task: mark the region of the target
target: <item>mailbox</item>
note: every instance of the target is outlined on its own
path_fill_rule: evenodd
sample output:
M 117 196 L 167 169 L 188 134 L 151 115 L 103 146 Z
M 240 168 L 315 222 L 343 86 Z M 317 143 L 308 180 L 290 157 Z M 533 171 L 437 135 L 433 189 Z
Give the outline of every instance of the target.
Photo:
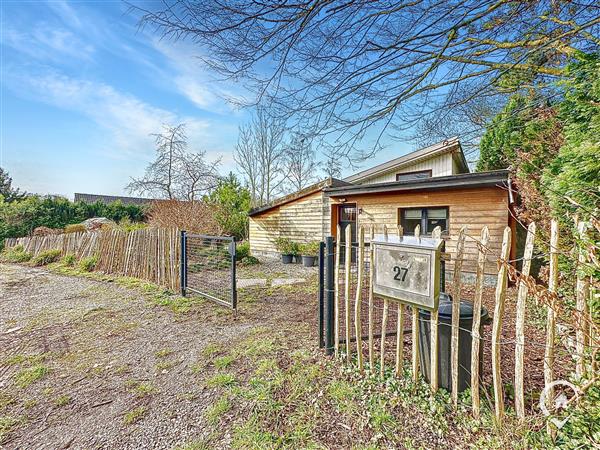
M 440 258 L 443 239 L 424 237 L 404 236 L 400 237 L 391 235 L 386 240 L 384 235 L 378 235 L 372 240 L 373 252 L 373 292 L 378 295 L 427 310 L 433 311 L 438 308 L 440 285 Z

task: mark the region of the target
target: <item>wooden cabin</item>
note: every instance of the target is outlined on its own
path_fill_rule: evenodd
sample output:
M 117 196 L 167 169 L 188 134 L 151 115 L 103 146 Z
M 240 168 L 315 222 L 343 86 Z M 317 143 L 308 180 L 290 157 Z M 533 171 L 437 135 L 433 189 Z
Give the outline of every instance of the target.
M 490 232 L 490 245 L 492 253 L 486 271 L 491 282 L 497 270 L 494 253 L 499 252 L 503 230 L 507 225 L 514 226 L 510 212 L 511 193 L 509 187 L 508 172 L 504 170 L 486 172 L 470 173 L 459 140 L 452 139 L 416 151 L 352 175 L 343 180 L 329 179 L 282 198 L 273 203 L 251 211 L 249 240 L 252 254 L 259 256 L 279 256 L 274 242 L 280 237 L 287 237 L 298 242 L 322 240 L 329 235 L 336 236 L 338 224 L 342 229 L 350 225 L 354 242 L 358 227 L 363 226 L 382 230 L 384 223 L 393 233 L 399 224 L 410 235 L 418 223 L 423 233 L 428 235 L 438 224 L 444 231 L 447 251 L 454 253 L 458 231 L 466 225 L 468 236 L 478 237 L 486 224 Z M 474 274 L 477 248 L 474 239 L 467 239 L 465 246 L 466 259 L 463 265 L 463 272 Z M 447 264 L 447 274 L 451 274 L 453 263 Z

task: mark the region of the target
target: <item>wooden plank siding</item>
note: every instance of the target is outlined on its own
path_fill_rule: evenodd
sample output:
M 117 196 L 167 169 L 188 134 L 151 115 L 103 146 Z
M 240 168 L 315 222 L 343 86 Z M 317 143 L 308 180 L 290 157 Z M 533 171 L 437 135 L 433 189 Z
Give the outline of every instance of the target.
M 250 217 L 249 222 L 249 237 L 251 252 L 258 254 L 277 254 L 275 242 L 278 237 L 285 237 L 297 242 L 304 243 L 312 241 L 321 241 L 329 233 L 330 221 L 330 211 L 328 198 L 324 196 L 323 192 L 319 191 L 274 208 L 262 214 Z
M 501 249 L 503 230 L 509 223 L 509 214 L 508 195 L 505 190 L 495 187 L 486 188 L 450 189 L 440 191 L 418 192 L 418 191 L 384 194 L 344 195 L 345 203 L 356 203 L 359 212 L 357 226 L 370 226 L 375 224 L 379 234 L 384 224 L 394 229 L 399 223 L 399 209 L 411 207 L 432 207 L 441 206 L 449 208 L 449 238 L 447 238 L 446 249 L 453 255 L 456 251 L 456 240 L 461 226 L 467 226 L 467 235 L 472 236 L 479 236 L 483 227 L 487 225 L 490 233 L 490 251 L 488 255 L 489 264 L 486 265 L 486 274 L 497 274 L 497 267 L 496 262 Z M 464 250 L 465 260 L 463 264 L 463 271 L 472 273 L 476 271 L 478 250 L 474 240 L 466 239 Z M 450 261 L 447 265 L 447 273 L 452 273 L 454 264 Z M 332 202 L 336 202 L 336 198 L 332 198 Z
M 452 153 L 449 152 L 444 154 L 435 156 L 431 158 L 424 160 L 398 168 L 391 169 L 388 171 L 361 180 L 359 184 L 372 184 L 396 181 L 396 174 L 427 170 L 431 170 L 433 177 L 453 175 L 454 174 L 460 173 L 453 163 Z

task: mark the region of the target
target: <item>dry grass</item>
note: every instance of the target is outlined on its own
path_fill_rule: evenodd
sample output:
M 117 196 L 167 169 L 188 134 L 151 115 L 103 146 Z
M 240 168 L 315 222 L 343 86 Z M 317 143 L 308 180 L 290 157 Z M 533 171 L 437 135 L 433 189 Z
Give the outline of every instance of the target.
M 203 202 L 188 202 L 173 200 L 163 200 L 152 202 L 149 213 L 149 224 L 154 227 L 167 228 L 176 228 L 182 230 L 207 234 L 219 235 L 222 231 L 215 219 L 216 215 L 213 207 Z

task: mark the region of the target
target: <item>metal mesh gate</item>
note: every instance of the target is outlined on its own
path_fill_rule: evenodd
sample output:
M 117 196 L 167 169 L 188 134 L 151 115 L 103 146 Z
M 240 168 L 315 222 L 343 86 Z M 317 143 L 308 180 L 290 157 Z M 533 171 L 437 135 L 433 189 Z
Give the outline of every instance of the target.
M 236 267 L 236 244 L 233 237 L 215 236 L 192 234 L 182 231 L 181 236 L 181 289 L 184 296 L 189 292 L 203 296 L 217 303 L 235 310 L 237 306 Z

